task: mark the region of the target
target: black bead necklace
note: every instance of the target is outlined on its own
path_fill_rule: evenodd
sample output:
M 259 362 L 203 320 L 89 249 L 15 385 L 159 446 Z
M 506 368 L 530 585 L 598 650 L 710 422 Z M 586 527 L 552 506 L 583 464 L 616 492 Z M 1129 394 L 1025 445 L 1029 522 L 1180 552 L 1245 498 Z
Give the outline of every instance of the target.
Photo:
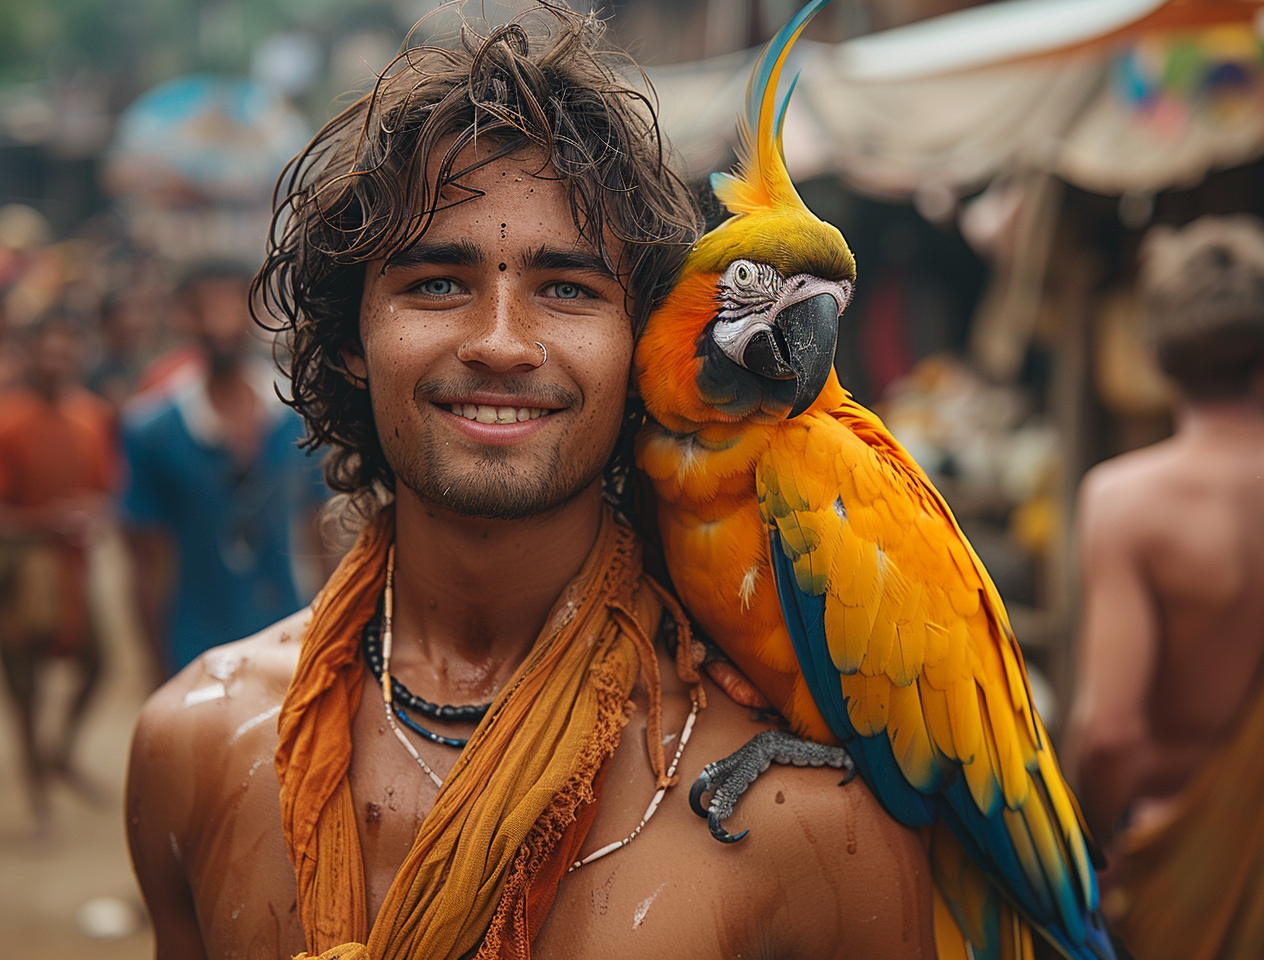
M 490 703 L 479 705 L 437 705 L 411 692 L 398 678 L 391 675 L 391 706 L 395 715 L 409 729 L 434 743 L 460 749 L 466 746 L 468 738 L 447 737 L 429 730 L 419 724 L 404 711 L 405 707 L 435 721 L 479 723 L 490 708 Z M 382 602 L 379 602 L 378 610 L 366 625 L 362 633 L 361 648 L 366 663 L 380 686 L 384 665 L 381 636 L 383 611 Z

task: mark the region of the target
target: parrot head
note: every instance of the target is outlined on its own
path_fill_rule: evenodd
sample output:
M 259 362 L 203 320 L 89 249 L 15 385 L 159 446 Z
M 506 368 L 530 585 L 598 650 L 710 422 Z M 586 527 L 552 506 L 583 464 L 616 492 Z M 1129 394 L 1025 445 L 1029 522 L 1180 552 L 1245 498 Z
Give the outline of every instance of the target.
M 797 193 L 786 170 L 780 135 L 793 83 L 777 109 L 777 84 L 790 48 L 808 22 L 829 0 L 813 0 L 779 31 L 759 57 L 747 89 L 744 116 L 739 117 L 740 150 L 738 167 L 733 174 L 713 174 L 710 185 L 733 216 L 697 241 L 672 292 L 651 315 L 638 342 L 634 363 L 638 386 L 650 414 L 668 429 L 686 432 L 702 424 L 746 420 L 774 421 L 799 416 L 817 399 L 832 373 L 839 318 L 851 295 L 855 278 L 855 261 L 840 231 L 812 215 Z

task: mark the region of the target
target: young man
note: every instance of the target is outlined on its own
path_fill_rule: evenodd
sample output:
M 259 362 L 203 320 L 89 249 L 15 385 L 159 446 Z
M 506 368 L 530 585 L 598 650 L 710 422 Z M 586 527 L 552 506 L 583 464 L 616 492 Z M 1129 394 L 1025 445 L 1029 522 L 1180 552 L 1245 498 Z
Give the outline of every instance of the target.
M 1103 901 L 1136 957 L 1257 957 L 1264 948 L 1264 696 L 1260 687 L 1264 656 L 1264 288 L 1264 226 L 1252 217 L 1202 218 L 1180 231 L 1152 236 L 1141 281 L 1149 326 L 1162 366 L 1184 391 L 1173 438 L 1101 464 L 1086 475 L 1081 492 L 1080 518 L 1085 610 L 1080 640 L 1080 684 L 1068 734 L 1067 769 L 1078 775 L 1083 808 L 1096 835 L 1107 841 L 1117 823 L 1127 825 L 1114 844 L 1114 891 Z
M 293 574 L 295 543 L 307 542 L 307 553 L 314 553 L 314 516 L 325 501 L 317 463 L 297 447 L 304 434 L 301 418 L 278 401 L 272 365 L 252 352 L 249 275 L 235 264 L 210 262 L 191 267 L 174 296 L 193 341 L 192 349 L 180 348 L 181 365 L 137 396 L 127 407 L 124 435 L 130 477 L 122 503 L 137 561 L 137 583 L 143 622 L 161 675 L 168 678 L 209 648 L 249 634 L 297 610 L 303 602 Z M 164 586 L 174 578 L 174 603 L 167 604 Z M 173 551 L 177 574 L 167 576 Z M 168 368 L 169 361 L 161 357 L 154 366 Z
M 159 957 L 287 957 L 304 950 L 329 957 L 546 957 L 931 956 L 929 875 L 919 836 L 895 824 L 858 781 L 840 788 L 838 771 L 775 768 L 745 795 L 731 825 L 752 831 L 739 845 L 719 845 L 689 809 L 686 791 L 705 763 L 724 757 L 765 726 L 694 672 L 693 644 L 667 642 L 685 635 L 673 602 L 641 572 L 639 542 L 602 502 L 603 472 L 614 491 L 627 460 L 625 417 L 634 330 L 664 291 L 698 227 L 689 194 L 666 167 L 654 117 L 599 46 L 599 23 L 547 7 L 529 31 L 520 21 L 480 38 L 469 27 L 455 50 L 412 49 L 372 96 L 329 124 L 298 164 L 288 228 L 261 275 L 292 335 L 294 400 L 315 439 L 332 447 L 327 479 L 368 514 L 364 532 L 310 612 L 204 656 L 151 699 L 136 731 L 127 810 L 134 860 L 154 918 Z M 676 778 L 654 816 L 646 808 Z
M 0 655 L 7 684 L 18 711 L 27 780 L 38 830 L 48 827 L 47 775 L 50 769 L 95 794 L 71 767 L 72 750 L 86 710 L 101 677 L 101 653 L 88 602 L 87 548 L 94 525 L 101 521 L 118 476 L 112 411 L 106 402 L 83 388 L 78 380 L 82 358 L 82 336 L 63 315 L 51 314 L 26 335 L 27 369 L 24 383 L 0 395 L 0 608 Z M 77 665 L 75 685 L 58 747 L 46 758 L 37 741 L 42 675 L 50 659 L 67 658 Z

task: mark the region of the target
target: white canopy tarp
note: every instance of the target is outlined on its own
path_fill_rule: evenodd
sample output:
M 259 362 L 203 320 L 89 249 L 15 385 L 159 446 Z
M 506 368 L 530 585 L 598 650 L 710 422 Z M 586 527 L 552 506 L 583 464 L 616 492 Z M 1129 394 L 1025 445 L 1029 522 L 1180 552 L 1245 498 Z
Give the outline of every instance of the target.
M 792 176 L 803 178 L 833 171 L 864 192 L 906 197 L 930 182 L 962 196 L 999 175 L 1039 169 L 1096 192 L 1154 191 L 1196 182 L 1210 170 L 1249 162 L 1264 153 L 1264 84 L 1256 84 L 1255 109 L 1191 111 L 1180 129 L 1145 122 L 1112 81 L 1113 62 L 1152 18 L 1179 0 L 1006 0 L 835 45 L 800 43 L 786 73 L 801 72 L 785 123 L 785 151 Z M 663 128 L 693 174 L 700 176 L 724 164 L 735 142 L 735 125 L 756 51 L 650 72 L 661 102 Z M 1236 0 L 1241 23 L 1259 12 L 1264 0 Z M 1225 2 L 1216 6 L 1223 24 Z

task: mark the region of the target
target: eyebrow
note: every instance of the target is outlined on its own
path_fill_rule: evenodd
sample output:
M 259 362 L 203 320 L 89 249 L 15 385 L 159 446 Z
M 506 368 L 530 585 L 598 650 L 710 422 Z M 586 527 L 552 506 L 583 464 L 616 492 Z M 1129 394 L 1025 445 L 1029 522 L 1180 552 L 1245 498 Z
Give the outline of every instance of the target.
M 467 240 L 443 242 L 430 242 L 421 240 L 392 255 L 386 263 L 386 267 L 404 268 L 428 265 L 451 266 L 478 266 L 485 260 L 484 254 L 478 246 Z
M 600 257 L 592 252 L 543 246 L 528 251 L 521 259 L 521 265 L 525 270 L 540 271 L 573 270 L 595 274 L 610 279 L 616 279 L 614 273 Z

